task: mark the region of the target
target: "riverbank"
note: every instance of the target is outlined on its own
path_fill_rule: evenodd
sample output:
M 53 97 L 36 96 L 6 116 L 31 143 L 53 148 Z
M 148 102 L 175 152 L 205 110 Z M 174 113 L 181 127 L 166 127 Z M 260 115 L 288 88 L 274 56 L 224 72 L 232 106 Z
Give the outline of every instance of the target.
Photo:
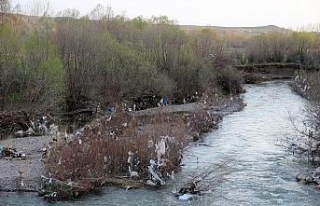
M 99 194 L 94 194 L 79 198 L 74 201 L 60 202 L 59 205 L 104 205 L 155 205 L 159 206 L 170 205 L 183 205 L 172 193 L 191 177 L 198 168 L 205 168 L 209 165 L 218 164 L 225 160 L 233 161 L 224 169 L 226 181 L 213 184 L 214 189 L 212 193 L 198 197 L 190 204 L 205 205 L 303 205 L 317 205 L 319 201 L 319 191 L 312 186 L 296 183 L 295 174 L 304 173 L 306 169 L 313 171 L 314 167 L 301 159 L 284 148 L 281 140 L 285 141 L 287 136 L 291 137 L 296 134 L 289 117 L 293 115 L 300 119 L 305 117 L 304 109 L 307 101 L 292 92 L 289 82 L 276 81 L 255 85 L 245 85 L 246 93 L 242 95 L 244 101 L 247 105 L 242 111 L 233 113 L 224 117 L 217 130 L 212 130 L 204 135 L 205 137 L 202 143 L 191 143 L 184 153 L 183 163 L 185 164 L 181 172 L 175 176 L 176 181 L 171 181 L 159 190 L 148 190 L 144 189 L 132 190 L 127 190 L 111 187 L 102 187 Z M 47 205 L 47 203 L 38 198 L 36 194 L 12 193 L 0 193 L 0 198 L 4 205 Z
M 234 96 L 232 97 L 217 97 L 214 99 L 208 99 L 193 103 L 181 105 L 171 105 L 134 112 L 129 112 L 128 114 L 130 118 L 143 120 L 145 124 L 133 125 L 129 126 L 140 133 L 138 135 L 148 134 L 155 131 L 164 130 L 163 135 L 173 136 L 178 135 L 183 136 L 186 144 L 194 140 L 194 134 L 200 134 L 208 131 L 212 128 L 216 128 L 223 115 L 241 110 L 244 106 L 244 104 L 239 96 Z M 0 191 L 36 191 L 41 188 L 40 179 L 41 175 L 45 174 L 44 163 L 41 161 L 42 153 L 41 149 L 49 144 L 52 140 L 50 136 L 44 136 L 42 137 L 30 137 L 15 139 L 9 139 L 1 142 L 2 145 L 6 147 L 12 147 L 25 152 L 27 156 L 26 160 L 14 158 L 4 158 L 0 159 L 1 172 L 0 175 Z M 189 124 L 188 130 L 181 130 L 178 122 L 185 125 Z M 171 118 L 172 121 L 168 124 L 163 120 Z M 185 118 L 189 121 L 181 121 Z M 152 119 L 152 121 L 148 123 L 148 119 Z M 121 124 L 126 123 L 119 120 Z M 58 141 L 62 141 L 60 138 Z M 117 120 L 109 120 L 113 121 Z

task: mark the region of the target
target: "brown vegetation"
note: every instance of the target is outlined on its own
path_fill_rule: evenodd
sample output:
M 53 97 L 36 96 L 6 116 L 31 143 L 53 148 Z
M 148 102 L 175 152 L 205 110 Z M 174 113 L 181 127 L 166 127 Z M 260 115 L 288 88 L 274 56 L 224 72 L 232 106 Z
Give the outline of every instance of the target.
M 320 76 L 320 72 L 315 72 L 311 73 L 300 73 L 295 79 L 293 86 L 293 90 L 303 97 L 308 99 L 312 102 L 306 111 L 307 119 L 302 122 L 304 127 L 302 129 L 298 129 L 295 125 L 296 125 L 298 120 L 292 119 L 292 123 L 300 134 L 298 137 L 293 138 L 292 142 L 294 150 L 299 153 L 303 154 L 309 160 L 313 162 L 318 162 L 320 159 L 320 150 L 319 146 L 320 140 L 319 126 L 320 122 L 320 109 L 319 105 L 320 97 L 320 81 L 319 83 Z M 307 139 L 307 141 L 304 140 Z
M 315 165 L 319 166 L 320 158 L 320 130 L 319 132 L 320 121 L 320 72 L 306 73 L 302 72 L 298 74 L 293 83 L 293 90 L 303 97 L 309 99 L 310 103 L 305 112 L 306 112 L 307 118 L 303 121 L 292 118 L 292 123 L 293 125 L 299 133 L 299 135 L 292 137 L 288 138 L 293 154 L 300 154 L 300 156 Z M 313 171 L 309 171 L 305 174 L 299 174 L 296 176 L 296 180 L 301 183 L 308 184 L 316 184 L 318 189 L 320 184 L 319 177 L 320 166 L 318 167 Z M 303 126 L 301 127 L 295 126 L 299 124 Z
M 164 164 L 159 167 L 160 177 L 166 180 L 172 173 L 179 170 L 182 158 L 182 153 L 186 145 L 191 141 L 195 140 L 192 135 L 205 132 L 217 125 L 221 117 L 218 115 L 213 115 L 205 111 L 200 110 L 195 113 L 186 112 L 170 113 L 139 114 L 124 112 L 117 112 L 110 116 L 106 116 L 99 119 L 91 124 L 85 126 L 82 133 L 74 136 L 71 140 L 62 140 L 58 141 L 58 145 L 49 150 L 45 159 L 46 171 L 48 177 L 66 183 L 61 183 L 59 187 L 70 182 L 77 184 L 83 180 L 88 179 L 99 181 L 103 180 L 103 184 L 107 185 L 114 184 L 126 187 L 129 185 L 133 187 L 144 187 L 149 186 L 145 183 L 150 177 L 148 170 L 151 160 L 157 161 L 164 160 Z M 155 146 L 162 138 L 166 143 L 166 152 L 164 156 L 158 157 Z M 132 182 L 132 177 L 128 169 L 129 165 L 139 175 L 137 182 Z M 58 192 L 57 197 L 60 197 L 59 190 L 48 187 L 44 195 L 52 194 L 52 192 Z M 133 157 L 137 162 L 133 165 L 129 164 L 129 153 L 133 153 Z M 92 184 L 90 183 L 87 188 L 90 192 Z M 72 192 L 71 198 L 77 197 Z
M 320 90 L 319 92 L 320 84 L 319 80 L 320 76 L 320 73 L 318 72 L 314 72 L 310 73 L 300 72 L 300 74 L 297 74 L 297 75 L 293 84 L 293 90 L 299 94 L 300 95 L 315 102 L 317 104 L 319 103 L 320 99 Z

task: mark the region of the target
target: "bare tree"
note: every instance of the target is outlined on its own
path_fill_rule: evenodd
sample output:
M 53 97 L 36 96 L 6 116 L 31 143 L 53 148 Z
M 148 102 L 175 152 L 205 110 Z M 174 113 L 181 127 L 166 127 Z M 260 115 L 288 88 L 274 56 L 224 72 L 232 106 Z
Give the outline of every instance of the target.
M 50 16 L 52 12 L 51 9 L 50 1 L 48 0 L 33 0 L 31 3 L 26 6 L 26 12 L 28 15 L 37 16 Z
M 0 12 L 3 13 L 9 12 L 11 7 L 11 4 L 9 0 L 0 0 Z
M 8 0 L 0 0 L 0 9 L 1 21 L 1 25 L 5 24 L 4 23 L 4 18 L 6 14 L 10 12 L 11 6 L 10 1 Z

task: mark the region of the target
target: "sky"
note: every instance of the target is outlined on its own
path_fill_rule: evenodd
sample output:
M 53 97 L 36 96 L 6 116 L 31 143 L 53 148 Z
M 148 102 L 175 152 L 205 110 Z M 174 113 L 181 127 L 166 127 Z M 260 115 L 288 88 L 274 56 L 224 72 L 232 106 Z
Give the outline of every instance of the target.
M 12 5 L 21 4 L 22 12 L 30 11 L 33 6 L 38 2 L 44 2 L 49 1 L 52 14 L 55 14 L 68 8 L 71 9 L 75 8 L 83 15 L 90 13 L 96 5 L 100 3 L 104 6 L 110 6 L 115 14 L 125 15 L 126 17 L 133 18 L 139 16 L 147 18 L 154 16 L 166 15 L 172 20 L 176 20 L 178 24 L 186 25 L 219 26 L 234 27 L 276 25 L 281 27 L 294 29 L 311 25 L 320 25 L 320 0 L 12 0 Z

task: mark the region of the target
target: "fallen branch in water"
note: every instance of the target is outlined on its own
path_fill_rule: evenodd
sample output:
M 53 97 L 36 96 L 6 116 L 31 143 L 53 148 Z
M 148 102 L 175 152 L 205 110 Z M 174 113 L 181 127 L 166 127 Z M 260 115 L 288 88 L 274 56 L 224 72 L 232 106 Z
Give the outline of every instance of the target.
M 100 178 L 86 178 L 81 180 L 75 181 L 64 182 L 54 178 L 48 178 L 42 175 L 41 179 L 44 185 L 43 184 L 43 188 L 39 193 L 39 195 L 44 197 L 44 199 L 52 202 L 53 201 L 57 201 L 68 200 L 76 198 L 89 193 L 102 185 L 104 179 Z
M 186 194 L 188 194 L 187 199 L 189 199 L 193 197 L 192 195 L 200 195 L 203 193 L 213 191 L 217 184 L 227 180 L 226 179 L 225 177 L 228 173 L 227 172 L 227 168 L 232 162 L 231 160 L 227 160 L 220 163 L 216 164 L 209 165 L 208 167 L 201 168 L 196 171 L 182 186 L 177 192 L 177 196 L 179 196 L 179 199 Z

